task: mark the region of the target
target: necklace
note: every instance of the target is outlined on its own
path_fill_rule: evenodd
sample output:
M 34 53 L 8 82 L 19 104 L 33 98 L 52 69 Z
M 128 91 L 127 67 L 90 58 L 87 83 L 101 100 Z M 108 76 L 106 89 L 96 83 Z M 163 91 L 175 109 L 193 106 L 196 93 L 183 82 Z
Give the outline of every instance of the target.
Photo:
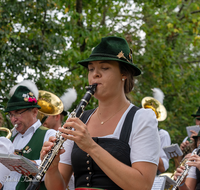
M 99 116 L 98 112 L 97 111 L 97 115 L 100 121 L 101 126 L 102 125 L 113 117 L 125 107 L 127 105 L 124 106 L 110 117 L 106 120 L 105 121 L 101 121 L 100 117 Z

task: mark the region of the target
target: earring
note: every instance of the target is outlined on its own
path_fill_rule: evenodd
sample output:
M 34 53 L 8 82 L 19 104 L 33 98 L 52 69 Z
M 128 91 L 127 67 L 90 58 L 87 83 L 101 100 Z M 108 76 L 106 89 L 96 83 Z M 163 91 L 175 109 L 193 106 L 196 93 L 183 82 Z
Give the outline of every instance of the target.
M 122 82 L 123 81 L 126 79 L 122 78 Z

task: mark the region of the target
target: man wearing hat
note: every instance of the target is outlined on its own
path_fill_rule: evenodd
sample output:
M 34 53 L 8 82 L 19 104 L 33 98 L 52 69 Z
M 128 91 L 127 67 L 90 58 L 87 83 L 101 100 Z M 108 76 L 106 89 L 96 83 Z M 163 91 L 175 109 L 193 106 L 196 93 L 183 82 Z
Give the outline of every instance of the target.
M 55 130 L 45 128 L 45 127 L 41 126 L 41 122 L 37 118 L 38 111 L 41 107 L 37 104 L 38 92 L 36 85 L 30 81 L 26 82 L 25 86 L 25 81 L 13 87 L 10 92 L 11 97 L 8 102 L 5 112 L 7 112 L 11 122 L 15 128 L 12 134 L 11 140 L 13 143 L 14 149 L 16 150 L 25 157 L 29 159 L 34 161 L 38 166 L 41 162 L 40 157 L 40 152 L 44 142 L 48 140 L 50 136 L 55 136 L 56 132 Z M 26 182 L 21 174 L 14 171 L 12 171 L 3 185 L 3 190 L 10 190 L 15 189 L 24 190 L 28 186 L 29 182 Z M 43 181 L 40 186 L 40 189 L 46 189 Z
M 70 88 L 66 90 L 66 91 L 60 98 L 64 106 L 64 108 L 62 112 L 60 114 L 56 115 L 48 116 L 46 120 L 44 121 L 43 126 L 47 127 L 48 128 L 53 129 L 57 131 L 59 127 L 61 127 L 64 117 L 67 115 L 67 110 L 69 110 L 72 105 L 72 104 L 77 98 L 77 94 L 75 89 L 74 88 Z

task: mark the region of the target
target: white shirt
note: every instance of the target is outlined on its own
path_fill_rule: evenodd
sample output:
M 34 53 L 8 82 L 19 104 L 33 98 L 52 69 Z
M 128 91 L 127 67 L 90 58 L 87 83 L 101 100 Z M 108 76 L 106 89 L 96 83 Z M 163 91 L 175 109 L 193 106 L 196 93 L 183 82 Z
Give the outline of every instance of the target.
M 24 134 L 20 134 L 20 133 L 16 136 L 13 142 L 14 148 L 15 149 L 23 149 L 28 143 L 31 139 L 36 130 L 41 126 L 41 123 L 39 119 L 36 123 L 35 123 L 30 127 L 27 130 Z M 4 184 L 4 190 L 15 190 L 17 184 L 21 177 L 21 174 L 18 173 L 14 171 L 11 171 L 9 176 L 7 178 Z M 50 129 L 46 132 L 43 143 L 46 141 L 48 141 L 50 136 L 55 136 L 56 132 L 55 130 L 51 129 Z M 35 160 L 38 165 L 41 163 L 41 160 Z M 4 170 L 2 169 L 4 168 L 0 168 L 0 171 Z M 15 135 L 15 132 L 13 132 L 13 135 Z
M 0 153 L 7 154 L 12 154 L 14 152 L 14 148 L 12 142 L 8 139 L 5 137 L 0 137 Z M 7 177 L 10 173 L 10 170 L 2 164 L 0 162 L 0 183 L 2 184 L 6 181 Z
M 187 178 L 192 178 L 197 179 L 196 172 L 196 167 L 192 166 L 191 166 L 188 173 Z M 192 152 L 193 155 L 195 151 L 196 153 L 196 149 L 195 148 Z
M 140 162 L 149 162 L 158 165 L 159 161 L 160 149 L 160 140 L 157 127 L 158 123 L 155 114 L 152 109 L 145 109 L 141 108 L 136 112 L 132 125 L 132 129 L 129 140 L 129 144 L 131 149 L 130 155 L 131 163 Z M 65 151 L 60 157 L 60 162 L 66 164 L 71 165 L 71 153 L 73 146 L 74 142 L 69 140 L 67 140 L 63 145 L 65 149 Z M 102 137 L 104 138 L 110 138 L 119 139 L 120 134 L 126 115 L 133 105 L 132 103 L 124 113 L 121 118 L 113 134 Z
M 171 144 L 171 139 L 169 134 L 166 130 L 160 129 L 159 132 L 161 146 L 160 149 L 160 157 L 162 160 L 164 165 L 165 171 L 169 168 L 169 159 L 165 153 L 163 149 L 163 147 L 170 146 Z

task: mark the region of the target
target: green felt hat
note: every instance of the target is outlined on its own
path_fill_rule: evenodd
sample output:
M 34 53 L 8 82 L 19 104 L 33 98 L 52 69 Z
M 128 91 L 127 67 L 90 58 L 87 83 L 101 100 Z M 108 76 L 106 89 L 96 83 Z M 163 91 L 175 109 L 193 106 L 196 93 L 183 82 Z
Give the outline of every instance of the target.
M 195 117 L 200 116 L 200 107 L 199 107 L 196 113 L 197 114 L 192 114 L 191 116 Z
M 39 109 L 42 108 L 37 104 L 37 100 L 34 94 L 25 86 L 18 86 L 15 91 L 11 98 L 9 100 L 7 104 L 7 109 L 6 107 L 5 112 L 9 112 L 10 111 L 22 109 L 29 108 L 33 108 L 35 107 Z
M 118 37 L 110 36 L 112 37 L 106 37 L 101 39 L 101 41 L 94 49 L 89 57 L 87 59 L 77 62 L 85 67 L 89 66 L 88 65 L 88 62 L 93 61 L 109 60 L 118 61 L 121 63 L 124 63 L 129 65 L 132 66 L 135 71 L 135 76 L 137 76 L 141 74 L 141 72 L 139 68 L 135 65 L 133 64 L 132 59 L 132 52 L 128 45 L 127 41 L 125 39 Z

